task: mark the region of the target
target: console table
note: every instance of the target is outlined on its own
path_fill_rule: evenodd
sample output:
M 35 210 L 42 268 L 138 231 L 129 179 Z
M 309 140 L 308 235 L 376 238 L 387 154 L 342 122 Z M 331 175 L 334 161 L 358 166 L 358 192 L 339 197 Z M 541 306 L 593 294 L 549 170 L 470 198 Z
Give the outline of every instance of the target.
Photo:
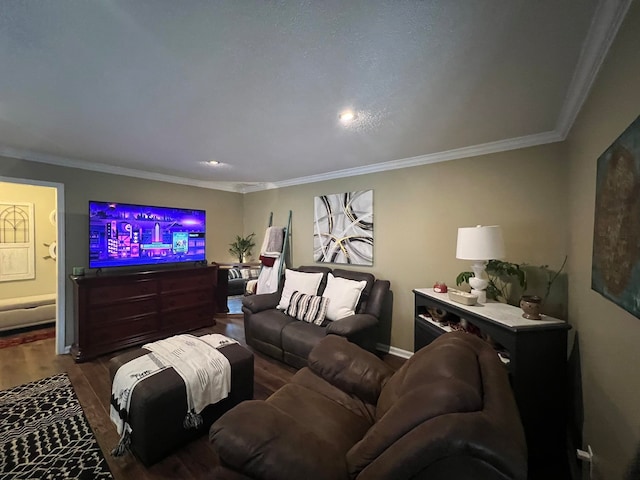
M 215 294 L 218 275 L 218 266 L 199 266 L 194 267 L 127 273 L 106 273 L 101 275 L 71 276 L 74 292 L 75 342 L 70 353 L 78 363 L 107 353 L 202 327 L 215 325 L 214 315 L 219 311 Z
M 414 335 L 414 349 L 417 351 L 448 330 L 430 318 L 427 308 L 436 308 L 458 316 L 479 329 L 485 337 L 490 337 L 491 341 L 500 345 L 506 354 L 501 357 L 506 366 L 524 427 L 528 446 L 530 468 L 538 462 L 544 462 L 565 455 L 567 384 L 567 332 L 571 327 L 565 321 L 546 316 L 539 320 L 530 320 L 523 318 L 521 309 L 507 304 L 492 302 L 467 306 L 450 300 L 447 293 L 437 293 L 431 288 L 413 290 L 415 298 Z

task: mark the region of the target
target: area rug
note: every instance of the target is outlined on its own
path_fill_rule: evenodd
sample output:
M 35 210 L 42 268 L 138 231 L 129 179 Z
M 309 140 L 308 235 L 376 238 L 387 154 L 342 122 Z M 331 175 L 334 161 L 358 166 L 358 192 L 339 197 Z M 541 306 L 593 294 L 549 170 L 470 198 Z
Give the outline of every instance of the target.
M 54 338 L 56 333 L 55 326 L 53 327 L 43 328 L 34 330 L 22 331 L 23 332 L 2 336 L 0 338 L 0 349 L 32 342 L 45 339 Z
M 87 421 L 67 375 L 59 374 L 54 376 L 6 390 L 0 392 L 0 480 L 9 479 L 113 479 L 110 470 Z

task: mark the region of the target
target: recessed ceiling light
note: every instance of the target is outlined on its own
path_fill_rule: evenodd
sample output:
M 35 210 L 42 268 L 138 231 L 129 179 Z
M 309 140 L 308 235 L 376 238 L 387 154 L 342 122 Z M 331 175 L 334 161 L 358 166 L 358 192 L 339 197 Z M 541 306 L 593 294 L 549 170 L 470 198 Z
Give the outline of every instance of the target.
M 356 113 L 351 110 L 347 110 L 342 112 L 338 115 L 338 117 L 341 123 L 346 124 L 350 123 L 352 121 L 356 118 Z
M 204 163 L 211 166 L 216 166 L 222 164 L 218 161 L 214 160 L 211 160 L 203 162 Z

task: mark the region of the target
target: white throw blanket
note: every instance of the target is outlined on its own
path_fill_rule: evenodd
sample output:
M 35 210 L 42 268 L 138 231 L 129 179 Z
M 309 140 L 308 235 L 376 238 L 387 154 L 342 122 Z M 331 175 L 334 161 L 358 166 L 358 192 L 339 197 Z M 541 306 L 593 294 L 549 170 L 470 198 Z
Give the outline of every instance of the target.
M 131 430 L 128 417 L 133 389 L 142 380 L 171 366 L 182 378 L 186 387 L 187 396 L 186 415 L 184 423 L 185 428 L 198 428 L 203 422 L 200 414 L 205 407 L 227 397 L 231 386 L 230 365 L 226 357 L 216 349 L 237 342 L 222 335 L 215 334 L 198 337 L 184 334 L 142 346 L 151 352 L 124 364 L 117 370 L 113 383 L 110 416 L 121 436 L 120 442 L 111 454 L 116 456 L 122 455 L 128 447 Z
M 128 448 L 130 440 L 131 428 L 129 422 L 130 403 L 133 391 L 136 385 L 143 380 L 169 367 L 158 360 L 154 354 L 148 354 L 136 358 L 121 366 L 117 371 L 114 377 L 112 385 L 112 392 L 110 410 L 110 417 L 112 421 L 116 426 L 117 431 L 120 436 L 120 440 L 118 444 L 112 452 L 113 456 L 119 456 L 125 453 Z
M 259 294 L 264 294 L 276 292 L 279 286 L 280 269 L 280 265 L 284 258 L 277 258 L 273 266 L 271 267 L 262 266 L 257 282 L 256 293 Z

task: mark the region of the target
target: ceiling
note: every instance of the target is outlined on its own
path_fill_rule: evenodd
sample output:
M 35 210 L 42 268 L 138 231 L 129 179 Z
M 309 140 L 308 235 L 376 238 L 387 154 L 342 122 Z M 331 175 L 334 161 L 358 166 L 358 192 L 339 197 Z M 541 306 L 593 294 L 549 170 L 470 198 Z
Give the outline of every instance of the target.
M 234 191 L 252 191 L 460 158 L 563 140 L 594 79 L 631 0 L 482 0 L 387 0 L 294 0 L 134 0 L 109 1 L 63 0 L 1 0 L 0 19 L 0 155 L 43 162 Z M 358 115 L 350 125 L 342 125 L 337 115 L 348 107 Z M 216 168 L 203 163 L 210 159 L 222 162 Z

